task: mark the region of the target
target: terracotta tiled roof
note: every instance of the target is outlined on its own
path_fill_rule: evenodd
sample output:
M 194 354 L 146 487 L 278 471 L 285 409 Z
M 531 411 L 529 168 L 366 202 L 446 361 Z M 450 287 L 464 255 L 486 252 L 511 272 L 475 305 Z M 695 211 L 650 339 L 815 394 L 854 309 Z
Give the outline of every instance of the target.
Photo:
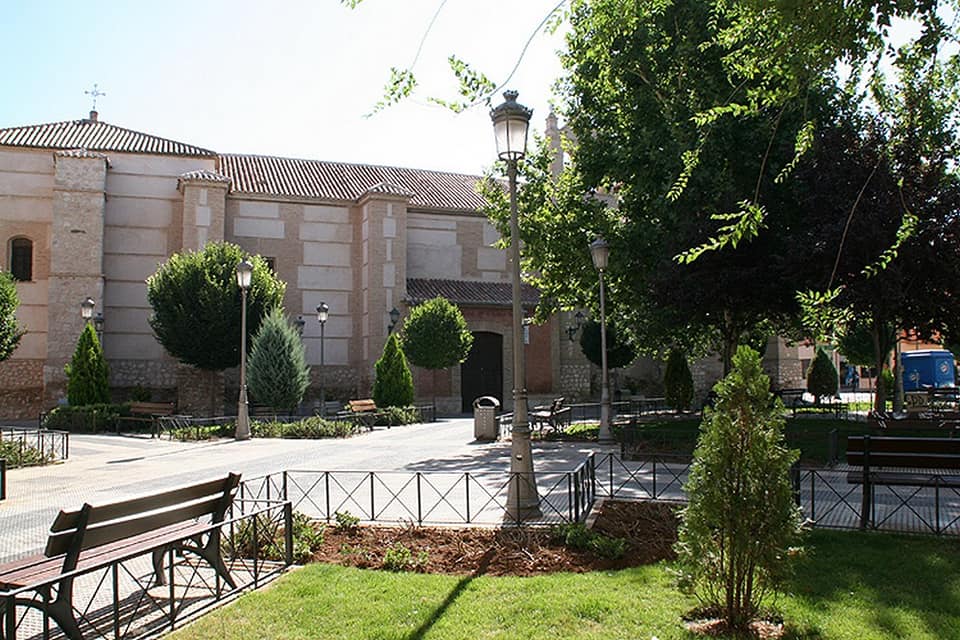
M 179 180 L 194 180 L 210 182 L 215 182 L 228 183 L 232 181 L 229 177 L 214 171 L 203 169 L 199 169 L 183 173 L 179 176 Z
M 241 193 L 288 196 L 327 200 L 355 202 L 365 194 L 383 184 L 410 195 L 410 207 L 416 208 L 478 211 L 486 202 L 475 190 L 477 176 L 413 169 L 264 156 L 226 154 L 220 156 L 220 171 L 233 179 L 233 191 Z
M 81 148 L 81 149 L 60 150 L 55 152 L 54 155 L 59 157 L 82 158 L 107 159 L 106 155 L 102 153 Z
M 139 153 L 181 156 L 196 156 L 207 157 L 216 156 L 215 152 L 179 142 L 127 129 L 96 120 L 82 119 L 68 121 L 0 129 L 0 146 L 60 149 L 85 149 L 89 151 Z
M 434 279 L 407 278 L 407 301 L 416 304 L 441 295 L 454 303 L 466 306 L 473 305 L 512 306 L 512 284 L 508 283 Z M 523 283 L 521 290 L 521 301 L 524 306 L 534 306 L 538 304 L 540 297 L 538 289 Z
M 413 193 L 401 187 L 389 183 L 381 182 L 367 190 L 366 194 L 375 194 L 399 196 L 402 197 L 411 198 L 415 195 Z

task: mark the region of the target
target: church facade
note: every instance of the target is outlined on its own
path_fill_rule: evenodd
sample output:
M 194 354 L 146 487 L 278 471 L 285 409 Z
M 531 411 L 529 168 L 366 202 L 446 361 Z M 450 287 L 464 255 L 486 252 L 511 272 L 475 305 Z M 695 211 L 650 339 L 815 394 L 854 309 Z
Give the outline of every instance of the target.
M 197 250 L 209 241 L 229 241 L 266 258 L 286 285 L 285 313 L 305 320 L 302 335 L 313 380 L 306 402 L 315 402 L 321 383 L 329 400 L 369 397 L 375 363 L 392 328 L 391 310 L 400 311 L 400 324 L 410 307 L 440 294 L 460 307 L 476 340 L 465 364 L 436 373 L 414 370 L 418 400 L 436 401 L 441 414 L 469 413 L 475 398 L 491 394 L 511 409 L 512 363 L 511 285 L 508 252 L 496 247 L 500 235 L 481 212 L 484 202 L 474 188 L 479 177 L 435 171 L 252 155 L 225 154 L 102 122 L 95 111 L 86 119 L 0 129 L 0 268 L 13 272 L 22 304 L 17 315 L 27 331 L 13 357 L 0 364 L 0 418 L 31 418 L 65 400 L 65 370 L 83 325 L 79 303 L 92 297 L 102 318 L 102 339 L 115 401 L 146 390 L 154 400 L 176 400 L 180 411 L 211 415 L 230 412 L 240 386 L 236 369 L 212 376 L 181 364 L 167 354 L 151 333 L 145 281 L 173 253 Z M 532 404 L 562 396 L 569 402 L 599 398 L 599 372 L 581 353 L 573 315 L 565 312 L 525 328 L 526 384 Z M 763 362 L 778 387 L 802 387 L 803 369 L 797 348 L 772 339 Z M 663 363 L 643 358 L 619 376 L 620 382 L 641 380 L 648 395 L 658 393 Z M 691 363 L 697 398 L 701 399 L 722 373 L 716 357 Z M 330 307 L 324 330 L 324 366 L 320 369 L 321 331 L 314 311 L 322 301 Z M 554 171 L 560 171 L 560 130 L 551 114 L 545 133 L 559 151 Z M 539 299 L 536 290 L 525 286 L 521 296 L 529 316 Z
M 18 279 L 19 317 L 27 332 L 13 357 L 0 364 L 0 418 L 27 418 L 62 401 L 65 395 L 64 365 L 70 360 L 81 328 L 80 302 L 90 296 L 103 317 L 102 340 L 115 396 L 124 400 L 135 387 L 150 391 L 154 399 L 176 399 L 184 412 L 199 407 L 211 384 L 222 389 L 228 407 L 239 382 L 233 370 L 212 379 L 174 361 L 151 335 L 145 280 L 173 253 L 200 249 L 206 242 L 225 240 L 266 258 L 286 285 L 285 311 L 291 318 L 304 317 L 303 339 L 312 371 L 311 398 L 320 384 L 320 329 L 314 310 L 322 300 L 330 309 L 324 332 L 324 385 L 327 397 L 341 400 L 369 396 L 373 367 L 391 328 L 390 311 L 397 308 L 402 318 L 412 305 L 440 294 L 461 306 L 477 345 L 466 364 L 436 375 L 414 371 L 419 398 L 437 398 L 441 413 L 468 411 L 475 396 L 494 395 L 510 406 L 512 348 L 510 267 L 506 251 L 494 247 L 500 236 L 480 211 L 483 202 L 475 190 L 476 176 L 388 167 L 262 156 L 224 154 L 102 122 L 93 111 L 89 118 L 0 130 L 0 264 Z M 565 313 L 530 328 L 526 337 L 527 385 L 532 397 L 586 397 L 592 369 L 566 330 L 571 318 Z M 536 290 L 524 289 L 524 302 L 532 309 L 537 300 Z

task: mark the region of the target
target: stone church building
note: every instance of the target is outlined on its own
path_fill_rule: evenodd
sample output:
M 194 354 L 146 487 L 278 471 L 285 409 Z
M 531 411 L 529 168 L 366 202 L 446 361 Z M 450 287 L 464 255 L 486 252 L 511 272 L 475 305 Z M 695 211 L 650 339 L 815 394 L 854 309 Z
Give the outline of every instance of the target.
M 469 361 L 435 377 L 440 412 L 455 413 L 468 409 L 476 396 L 491 394 L 510 404 L 512 347 L 510 274 L 507 253 L 493 246 L 500 236 L 479 210 L 483 202 L 474 189 L 478 177 L 431 171 L 262 156 L 224 154 L 105 123 L 93 111 L 87 119 L 0 129 L 0 265 L 15 274 L 21 305 L 18 315 L 27 332 L 13 357 L 0 364 L 0 418 L 26 418 L 57 404 L 65 395 L 65 369 L 82 326 L 79 302 L 91 296 L 104 317 L 102 339 L 115 395 L 124 399 L 134 387 L 148 388 L 156 399 L 178 399 L 181 409 L 190 411 L 198 374 L 167 355 L 151 333 L 145 281 L 172 253 L 198 249 L 208 241 L 227 240 L 268 259 L 286 286 L 285 311 L 306 320 L 302 337 L 312 369 L 314 398 L 319 381 L 320 331 L 314 309 L 323 300 L 331 308 L 325 328 L 324 382 L 328 398 L 345 399 L 369 396 L 373 368 L 388 334 L 392 308 L 405 315 L 410 306 L 440 294 L 459 304 L 476 339 Z M 561 395 L 579 399 L 589 392 L 590 366 L 565 331 L 567 316 L 528 329 L 528 388 L 533 397 Z M 434 376 L 416 371 L 418 397 L 432 398 Z M 236 371 L 223 377 L 227 408 L 238 385 Z M 534 305 L 538 294 L 532 288 L 524 292 L 525 302 Z
M 66 365 L 82 327 L 80 302 L 90 296 L 103 317 L 102 339 L 115 398 L 124 399 L 138 386 L 150 391 L 154 399 L 177 400 L 181 411 L 202 411 L 200 398 L 211 397 L 198 381 L 210 379 L 170 358 L 151 333 L 145 281 L 171 254 L 198 249 L 210 241 L 227 240 L 266 258 L 286 285 L 286 314 L 306 319 L 303 336 L 313 381 L 308 397 L 315 399 L 320 379 L 320 329 L 314 309 L 323 300 L 330 309 L 325 329 L 323 382 L 329 398 L 344 400 L 369 396 L 374 366 L 390 330 L 390 311 L 395 308 L 404 316 L 412 305 L 441 294 L 461 307 L 476 343 L 465 364 L 440 373 L 414 372 L 418 398 L 437 400 L 441 414 L 466 412 L 479 395 L 495 395 L 509 408 L 512 384 L 511 284 L 507 252 L 494 247 L 500 236 L 480 211 L 483 201 L 474 188 L 478 177 L 444 172 L 264 156 L 226 154 L 105 123 L 93 112 L 85 119 L 0 129 L 0 267 L 15 274 L 21 305 L 18 315 L 27 332 L 13 357 L 0 364 L 0 418 L 30 418 L 64 400 Z M 584 357 L 570 330 L 573 318 L 565 312 L 530 328 L 526 337 L 527 387 L 534 402 L 562 395 L 573 401 L 595 394 L 598 375 Z M 212 381 L 230 408 L 239 383 L 235 370 Z M 720 376 L 716 363 L 708 363 L 693 367 L 699 393 Z M 560 142 L 555 117 L 547 120 L 547 135 Z M 538 293 L 531 288 L 523 292 L 525 304 L 534 307 Z

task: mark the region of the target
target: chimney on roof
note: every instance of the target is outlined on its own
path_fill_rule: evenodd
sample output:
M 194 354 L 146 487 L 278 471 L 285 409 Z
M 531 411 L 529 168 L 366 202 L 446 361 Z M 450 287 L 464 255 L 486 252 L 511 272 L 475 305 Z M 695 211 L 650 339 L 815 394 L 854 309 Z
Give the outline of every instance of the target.
M 95 122 L 99 121 L 98 120 L 98 112 L 95 110 L 91 110 L 89 113 L 89 120 Z

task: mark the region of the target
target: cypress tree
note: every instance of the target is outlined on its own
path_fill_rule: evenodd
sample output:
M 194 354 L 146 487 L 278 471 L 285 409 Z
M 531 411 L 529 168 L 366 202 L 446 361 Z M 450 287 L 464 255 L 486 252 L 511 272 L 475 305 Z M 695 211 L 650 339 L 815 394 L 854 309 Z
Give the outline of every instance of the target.
M 275 410 L 292 410 L 299 404 L 309 383 L 309 368 L 306 362 L 305 350 L 301 338 L 279 308 L 274 308 L 264 319 L 258 332 L 254 337 L 247 370 L 247 381 L 250 393 L 256 402 L 269 406 Z
M 713 388 L 717 393 L 716 409 L 707 408 L 688 481 L 684 488 L 690 500 L 680 528 L 677 547 L 681 589 L 696 595 L 702 603 L 719 610 L 732 631 L 744 632 L 759 613 L 761 604 L 783 581 L 789 572 L 792 546 L 800 540 L 800 512 L 794 502 L 788 473 L 799 452 L 787 448 L 783 432 L 785 421 L 782 401 L 774 399 L 769 389 L 769 379 L 763 372 L 759 355 L 749 347 L 740 346 L 733 358 L 733 370 Z
M 381 357 L 375 364 L 375 380 L 373 388 L 373 398 L 379 409 L 393 406 L 400 407 L 406 407 L 412 405 L 414 398 L 413 378 L 405 356 L 400 346 L 397 334 L 393 333 L 388 337 Z
M 668 357 L 664 379 L 666 401 L 669 406 L 676 410 L 684 410 L 689 407 L 693 396 L 693 384 L 692 375 L 682 352 L 678 349 L 672 349 Z
M 815 401 L 819 403 L 822 396 L 828 397 L 835 395 L 838 389 L 838 376 L 837 371 L 825 349 L 819 347 L 807 373 L 807 390 L 815 397 Z
M 80 334 L 75 351 L 70 363 L 64 368 L 67 376 L 67 393 L 69 404 L 75 406 L 109 403 L 109 376 L 108 367 L 103 355 L 102 349 L 93 326 L 88 323 Z

